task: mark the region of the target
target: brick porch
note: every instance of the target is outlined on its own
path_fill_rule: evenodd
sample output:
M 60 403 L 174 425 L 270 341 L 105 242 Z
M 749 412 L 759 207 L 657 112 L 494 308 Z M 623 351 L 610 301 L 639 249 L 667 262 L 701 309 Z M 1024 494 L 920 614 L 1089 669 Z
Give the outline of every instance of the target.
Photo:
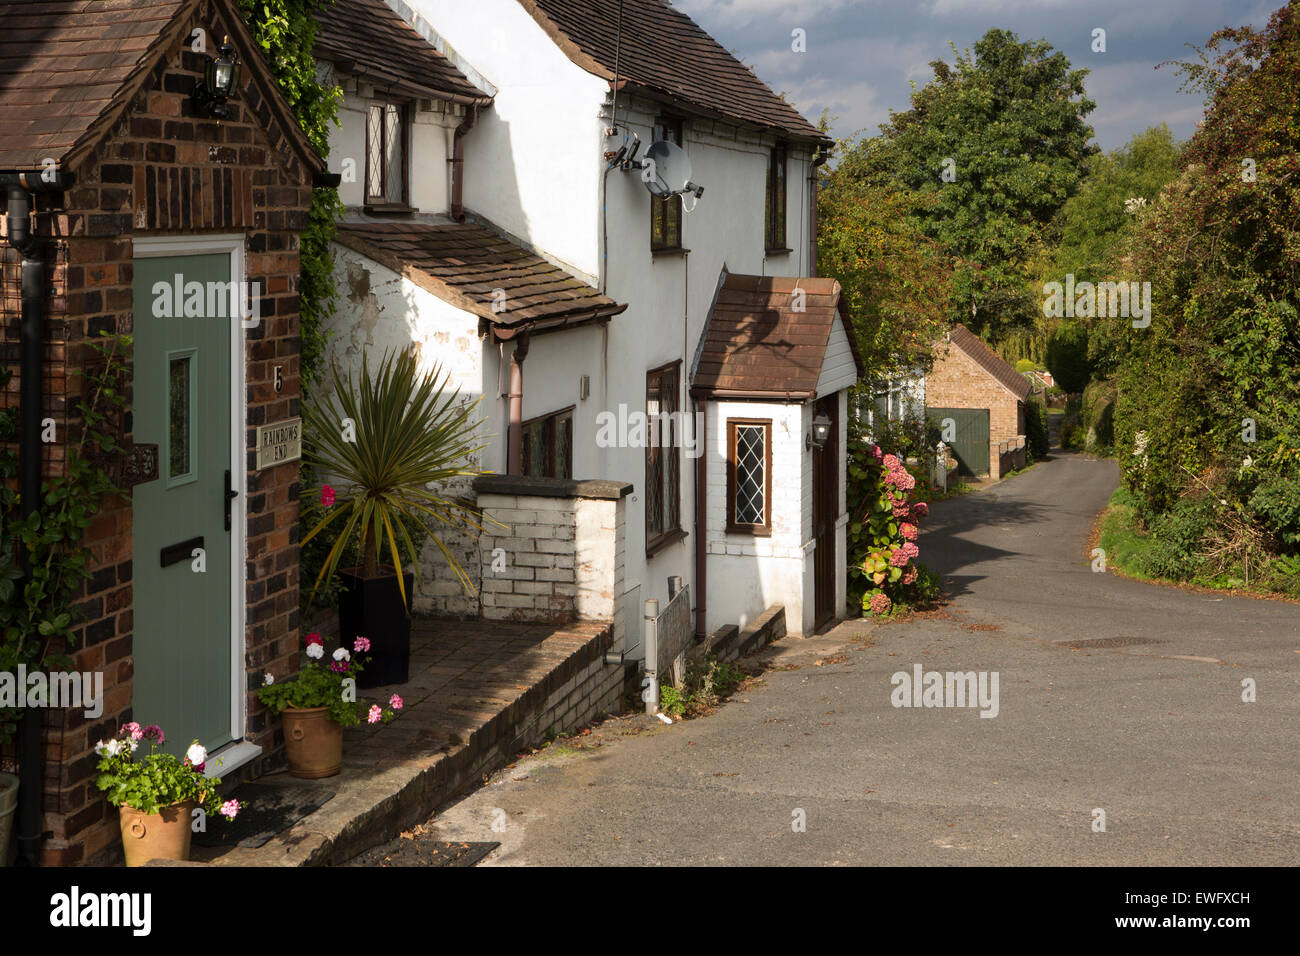
M 561 626 L 521 623 L 416 619 L 412 636 L 411 679 L 405 684 L 359 692 L 367 701 L 383 703 L 393 691 L 404 697 L 404 711 L 392 724 L 362 725 L 344 732 L 344 766 L 340 775 L 320 782 L 339 790 L 324 806 L 262 847 L 211 851 L 195 846 L 192 858 L 222 865 L 325 865 L 340 863 L 413 825 L 528 747 L 540 741 L 548 730 L 569 731 L 587 724 L 601 712 L 618 712 L 624 688 L 624 666 L 603 663 L 612 638 L 612 626 L 604 622 L 576 622 Z M 259 778 L 259 783 L 299 782 L 284 772 Z

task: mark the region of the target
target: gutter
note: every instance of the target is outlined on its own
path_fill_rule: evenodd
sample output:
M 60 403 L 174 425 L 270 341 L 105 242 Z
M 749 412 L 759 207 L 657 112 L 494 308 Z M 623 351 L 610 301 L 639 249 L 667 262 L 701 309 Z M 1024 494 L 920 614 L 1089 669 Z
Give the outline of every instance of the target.
M 818 169 L 827 162 L 830 156 L 830 149 L 820 145 L 809 170 L 809 238 L 808 261 L 810 277 L 817 277 L 818 202 L 819 182 Z
M 61 172 L 34 172 L 0 173 L 0 185 L 7 193 L 7 240 L 23 257 L 21 273 L 20 456 L 20 495 L 22 519 L 28 519 L 36 510 L 40 500 L 41 462 L 40 423 L 44 397 L 42 392 L 46 281 L 43 242 L 30 231 L 34 193 L 60 193 L 74 182 L 72 174 Z M 44 755 L 42 741 L 42 711 L 25 707 L 19 728 L 19 790 L 17 814 L 17 843 L 21 865 L 39 866 L 41 846 L 48 834 L 43 831 Z M 29 558 L 24 549 L 22 556 L 24 578 L 30 576 Z

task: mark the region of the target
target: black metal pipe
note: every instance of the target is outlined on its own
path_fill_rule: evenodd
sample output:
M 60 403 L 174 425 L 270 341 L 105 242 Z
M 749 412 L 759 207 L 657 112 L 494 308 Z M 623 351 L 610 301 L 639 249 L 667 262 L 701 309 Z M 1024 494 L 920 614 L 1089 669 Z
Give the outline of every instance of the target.
M 34 192 L 60 192 L 72 183 L 71 175 L 56 171 L 47 173 L 0 173 L 0 187 L 7 189 L 7 239 L 21 253 L 20 398 L 20 490 L 21 514 L 24 520 L 37 510 L 40 500 L 42 454 L 40 437 L 43 402 L 43 363 L 46 278 L 43 244 L 30 228 Z M 17 810 L 17 843 L 21 865 L 38 866 L 44 835 L 42 824 L 44 777 L 41 710 L 25 708 L 19 726 L 19 804 Z M 22 552 L 24 579 L 30 575 L 29 556 Z

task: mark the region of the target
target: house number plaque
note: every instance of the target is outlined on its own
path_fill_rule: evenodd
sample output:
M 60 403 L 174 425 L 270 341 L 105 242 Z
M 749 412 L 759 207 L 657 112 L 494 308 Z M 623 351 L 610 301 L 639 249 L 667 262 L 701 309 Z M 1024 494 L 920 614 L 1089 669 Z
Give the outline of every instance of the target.
M 260 470 L 280 464 L 301 459 L 301 418 L 296 418 L 277 423 L 257 427 L 256 469 Z

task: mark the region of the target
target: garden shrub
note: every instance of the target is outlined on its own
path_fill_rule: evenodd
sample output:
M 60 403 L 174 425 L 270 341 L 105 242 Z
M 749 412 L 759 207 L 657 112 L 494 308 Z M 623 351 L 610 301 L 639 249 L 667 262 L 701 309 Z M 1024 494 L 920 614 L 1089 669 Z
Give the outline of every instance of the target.
M 917 564 L 919 523 L 928 513 L 928 504 L 913 497 L 916 482 L 896 454 L 884 452 L 881 446 L 858 439 L 850 444 L 848 495 L 850 522 L 848 529 L 848 589 L 851 603 L 867 614 L 881 617 L 936 597 L 935 576 Z
M 1116 392 L 1114 385 L 1110 381 L 1098 380 L 1090 383 L 1083 391 L 1081 409 L 1081 423 L 1085 429 L 1087 450 L 1097 450 L 1108 451 L 1114 446 L 1114 415 Z
M 1205 570 L 1205 561 L 1200 553 L 1201 544 L 1210 525 L 1215 519 L 1216 501 L 1208 497 L 1184 498 L 1177 503 L 1174 508 L 1149 522 L 1150 546 L 1143 559 L 1141 571 L 1149 576 L 1179 580 L 1188 580 Z
M 1043 460 L 1047 457 L 1050 447 L 1046 408 L 1042 402 L 1037 399 L 1031 399 L 1025 403 L 1025 423 L 1027 446 L 1027 464 Z

